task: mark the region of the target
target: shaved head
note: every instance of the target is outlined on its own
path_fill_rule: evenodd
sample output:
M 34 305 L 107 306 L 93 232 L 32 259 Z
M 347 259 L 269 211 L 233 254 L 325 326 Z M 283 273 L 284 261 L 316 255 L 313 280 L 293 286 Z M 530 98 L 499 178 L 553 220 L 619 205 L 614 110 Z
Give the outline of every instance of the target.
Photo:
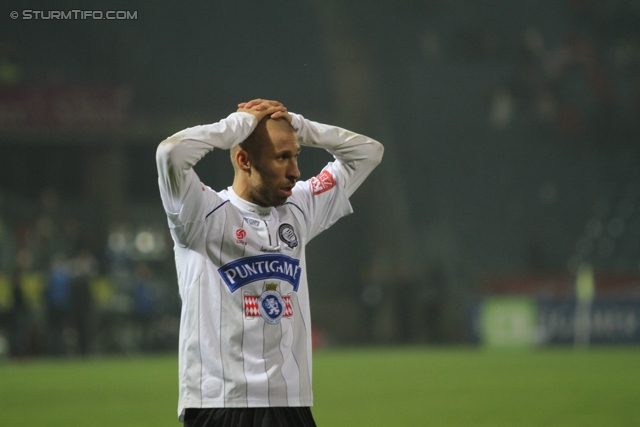
M 236 158 L 236 153 L 241 149 L 247 152 L 252 160 L 259 159 L 261 155 L 266 143 L 272 143 L 274 139 L 283 134 L 295 134 L 295 131 L 291 125 L 286 119 L 282 118 L 273 119 L 268 116 L 260 121 L 252 133 L 241 143 L 230 150 L 230 157 L 235 173 L 239 170 Z

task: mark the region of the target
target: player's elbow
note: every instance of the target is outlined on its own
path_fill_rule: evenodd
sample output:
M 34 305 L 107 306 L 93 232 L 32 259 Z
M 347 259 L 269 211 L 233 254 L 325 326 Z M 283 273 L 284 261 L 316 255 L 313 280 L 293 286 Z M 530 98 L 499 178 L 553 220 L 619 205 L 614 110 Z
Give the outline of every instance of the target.
M 156 152 L 156 161 L 158 165 L 175 165 L 181 156 L 178 153 L 178 143 L 181 140 L 179 136 L 175 135 L 162 141 L 158 146 Z
M 380 143 L 376 141 L 373 141 L 372 146 L 372 152 L 369 158 L 374 167 L 378 165 L 381 161 L 384 153 L 384 146 Z
M 171 151 L 171 147 L 163 143 L 166 141 L 166 140 L 158 145 L 156 152 L 156 162 L 158 166 L 162 166 L 166 165 L 170 163 Z

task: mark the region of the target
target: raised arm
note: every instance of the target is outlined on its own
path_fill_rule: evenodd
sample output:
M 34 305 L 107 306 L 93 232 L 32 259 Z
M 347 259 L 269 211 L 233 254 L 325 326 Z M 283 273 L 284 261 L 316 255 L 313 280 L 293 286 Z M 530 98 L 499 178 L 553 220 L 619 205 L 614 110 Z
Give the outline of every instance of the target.
M 265 101 L 253 109 L 240 108 L 226 118 L 216 123 L 192 127 L 179 132 L 161 142 L 157 149 L 156 158 L 161 192 L 166 211 L 175 213 L 179 212 L 189 189 L 195 176 L 192 168 L 203 156 L 215 148 L 224 149 L 230 149 L 245 140 L 251 133 L 262 118 L 269 114 L 286 110 L 281 104 L 273 101 Z
M 384 150 L 382 144 L 372 139 L 341 128 L 310 121 L 299 115 L 280 110 L 270 116 L 275 119 L 282 117 L 289 121 L 296 133 L 297 141 L 300 145 L 323 148 L 333 155 L 336 160 L 325 167 L 319 175 L 306 181 L 298 182 L 293 189 L 292 196 L 286 201 L 302 212 L 306 226 L 305 238 L 309 241 L 340 218 L 353 212 L 348 199 L 374 168 L 380 163 Z M 251 109 L 255 108 L 254 100 L 240 105 L 238 107 Z
M 344 178 L 346 195 L 350 197 L 382 159 L 384 148 L 381 143 L 365 136 L 334 126 L 319 123 L 309 120 L 298 114 L 288 113 L 292 118 L 291 123 L 296 131 L 300 145 L 324 148 L 336 158 L 340 170 Z
M 382 159 L 384 148 L 381 143 L 365 136 L 334 126 L 319 123 L 305 119 L 302 115 L 291 113 L 284 108 L 280 111 L 275 112 L 270 116 L 275 119 L 282 117 L 289 121 L 296 132 L 300 145 L 324 148 L 336 158 L 338 167 L 344 178 L 346 195 L 350 197 Z M 239 104 L 240 109 L 251 112 L 262 107 L 265 101 L 259 99 Z

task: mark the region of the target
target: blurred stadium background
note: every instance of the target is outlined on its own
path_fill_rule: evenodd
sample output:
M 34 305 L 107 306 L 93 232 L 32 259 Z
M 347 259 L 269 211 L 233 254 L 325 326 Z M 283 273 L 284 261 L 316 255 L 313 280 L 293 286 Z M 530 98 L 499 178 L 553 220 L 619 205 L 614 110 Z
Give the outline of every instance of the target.
M 235 110 L 236 103 L 258 97 L 276 99 L 305 117 L 346 127 L 380 140 L 386 147 L 386 159 L 351 200 L 357 214 L 345 218 L 311 244 L 308 251 L 315 347 L 469 344 L 503 347 L 534 347 L 638 344 L 640 335 L 640 0 L 521 0 L 283 1 L 276 3 L 252 1 L 188 5 L 146 1 L 84 2 L 2 1 L 0 33 L 0 358 L 19 361 L 30 357 L 176 353 L 180 306 L 170 240 L 158 192 L 154 156 L 158 142 L 184 127 L 216 121 Z M 212 153 L 195 167 L 202 180 L 218 190 L 230 184 L 232 173 L 226 154 Z M 304 150 L 300 162 L 304 179 L 313 176 L 331 158 L 316 150 Z M 100 16 L 79 12 L 117 10 L 116 19 L 94 19 Z M 73 19 L 56 19 L 56 11 L 76 11 Z

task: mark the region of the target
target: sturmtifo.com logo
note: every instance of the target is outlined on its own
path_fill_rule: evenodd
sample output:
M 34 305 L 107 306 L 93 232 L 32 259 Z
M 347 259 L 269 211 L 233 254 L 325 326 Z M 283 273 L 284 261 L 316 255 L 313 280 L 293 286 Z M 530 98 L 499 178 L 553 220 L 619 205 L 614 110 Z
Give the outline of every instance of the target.
M 76 9 L 70 10 L 50 10 L 46 11 L 40 10 L 31 10 L 27 9 L 20 12 L 16 11 L 9 12 L 11 19 L 36 20 L 138 20 L 138 11 L 118 10 L 110 10 L 106 11 L 94 10 L 80 10 Z

